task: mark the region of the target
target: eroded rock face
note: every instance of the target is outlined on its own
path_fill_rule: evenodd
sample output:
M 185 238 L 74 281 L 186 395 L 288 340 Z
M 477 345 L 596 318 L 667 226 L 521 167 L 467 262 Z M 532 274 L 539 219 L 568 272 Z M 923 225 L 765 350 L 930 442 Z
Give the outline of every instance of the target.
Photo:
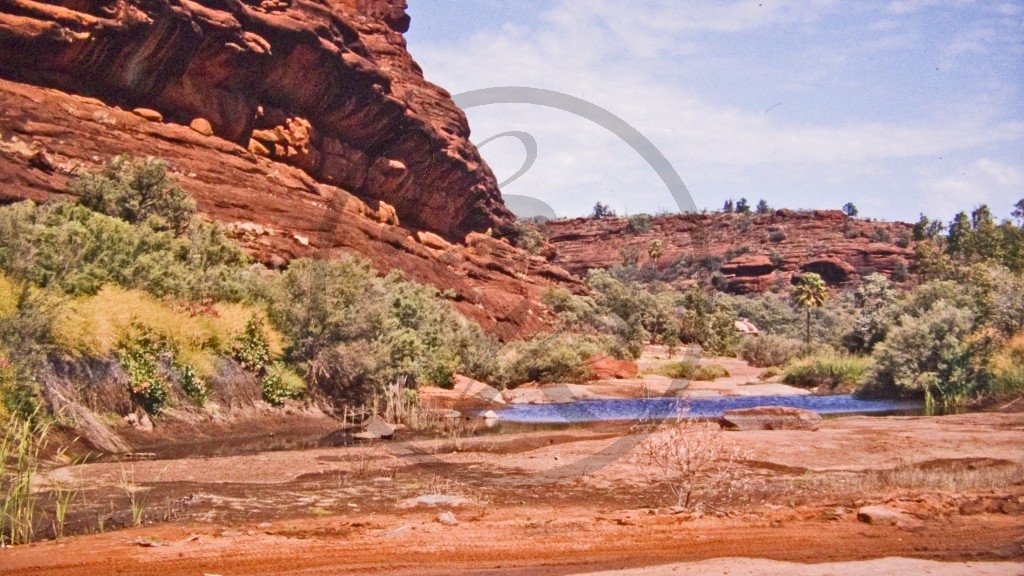
M 174 178 L 193 196 L 204 216 L 222 223 L 247 252 L 270 267 L 282 267 L 296 257 L 332 257 L 351 251 L 369 258 L 379 272 L 402 271 L 408 279 L 435 286 L 447 294 L 457 309 L 503 340 L 545 329 L 551 317 L 539 303 L 542 292 L 554 283 L 578 292 L 584 289 L 578 279 L 562 269 L 494 237 L 473 233 L 453 243 L 432 234 L 417 234 L 386 201 L 365 201 L 336 187 L 321 183 L 299 168 L 250 153 L 246 147 L 219 138 L 204 136 L 188 126 L 153 121 L 133 112 L 113 108 L 98 100 L 0 79 L 0 204 L 26 199 L 41 200 L 65 197 L 67 180 L 75 170 L 97 170 L 115 153 L 166 159 Z
M 788 289 L 794 278 L 805 272 L 817 272 L 832 287 L 852 286 L 864 276 L 877 271 L 898 281 L 910 280 L 915 258 L 910 242 L 911 225 L 899 222 L 875 222 L 847 217 L 842 211 L 825 210 L 807 211 L 779 210 L 771 214 L 728 214 L 716 213 L 655 216 L 647 233 L 639 234 L 629 233 L 626 219 L 575 219 L 550 221 L 544 229 L 552 256 L 551 261 L 582 277 L 589 268 L 606 268 L 627 263 L 627 256 L 639 257 L 637 263 L 648 276 L 672 283 L 678 288 L 684 288 L 698 279 L 706 281 L 716 274 L 720 274 L 718 287 L 739 294 Z M 649 257 L 648 248 L 655 239 L 661 241 L 662 251 L 656 261 Z
M 0 4 L 0 77 L 90 96 L 125 109 L 147 109 L 146 119 L 183 125 L 246 148 L 250 152 L 300 168 L 317 182 L 340 186 L 368 201 L 383 200 L 395 207 L 402 222 L 411 228 L 432 230 L 450 240 L 460 240 L 470 231 L 508 232 L 514 218 L 502 204 L 494 177 L 470 141 L 467 119 L 444 90 L 424 80 L 420 69 L 405 49 L 402 33 L 410 26 L 404 0 L 244 0 L 233 2 L 178 0 L 57 0 L 45 3 L 28 0 L 10 0 Z M 103 151 L 106 157 L 120 150 L 116 147 Z

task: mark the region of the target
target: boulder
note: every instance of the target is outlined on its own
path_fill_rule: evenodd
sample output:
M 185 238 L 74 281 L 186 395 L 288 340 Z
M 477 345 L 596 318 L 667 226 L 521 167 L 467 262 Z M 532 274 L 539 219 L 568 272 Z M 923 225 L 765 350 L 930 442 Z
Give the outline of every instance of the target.
M 912 528 L 920 526 L 922 522 L 908 513 L 881 505 L 862 506 L 857 513 L 857 519 L 862 522 L 873 525 L 892 526 L 897 526 L 903 528 Z
M 194 131 L 205 136 L 211 136 L 214 134 L 212 126 L 209 121 L 203 118 L 195 118 L 188 126 Z
M 638 366 L 635 362 L 627 360 L 618 360 L 613 358 L 603 357 L 594 357 L 585 361 L 593 371 L 595 380 L 624 379 L 628 379 L 636 377 L 638 373 Z
M 132 113 L 142 118 L 152 122 L 162 122 L 163 118 L 162 114 L 158 111 L 146 108 L 136 108 L 132 110 Z
M 821 416 L 813 411 L 789 407 L 775 406 L 764 406 L 754 408 L 731 410 L 725 411 L 720 421 L 722 428 L 733 430 L 816 430 L 820 427 Z

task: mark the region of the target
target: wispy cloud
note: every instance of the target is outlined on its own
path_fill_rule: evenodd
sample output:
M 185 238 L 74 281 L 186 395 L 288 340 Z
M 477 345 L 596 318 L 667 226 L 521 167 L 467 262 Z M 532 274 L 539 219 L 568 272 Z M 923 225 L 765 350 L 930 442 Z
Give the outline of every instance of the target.
M 993 166 L 1010 168 L 1024 164 L 1024 119 L 1020 115 L 1021 79 L 996 69 L 977 86 L 916 86 L 905 77 L 909 59 L 921 59 L 919 82 L 946 82 L 945 77 L 929 80 L 936 56 L 913 51 L 922 38 L 902 22 L 934 3 L 906 1 L 852 9 L 836 2 L 737 2 L 722 4 L 660 0 L 630 3 L 596 0 L 584 3 L 566 0 L 553 6 L 531 25 L 486 27 L 453 43 L 441 39 L 412 47 L 429 77 L 455 93 L 486 86 L 521 85 L 557 90 L 589 100 L 624 118 L 658 145 L 683 176 L 698 206 L 717 207 L 725 197 L 765 197 L 775 204 L 808 207 L 839 206 L 848 200 L 878 209 L 874 215 L 911 218 L 935 205 L 936 196 L 953 208 L 961 185 L 948 166 L 967 166 L 978 173 L 989 198 L 1002 198 L 1021 193 L 1013 178 L 997 178 Z M 544 199 L 560 213 L 582 214 L 597 200 L 634 212 L 672 206 L 672 200 L 649 168 L 616 137 L 565 113 L 525 106 L 497 106 L 469 110 L 475 142 L 511 129 L 530 131 L 541 146 L 536 167 L 506 191 Z M 987 33 L 981 20 L 948 37 L 947 44 L 961 58 L 976 58 L 1015 41 L 999 28 Z M 514 146 L 493 143 L 481 151 L 501 177 L 517 170 L 523 153 Z M 778 101 L 784 105 L 763 113 Z

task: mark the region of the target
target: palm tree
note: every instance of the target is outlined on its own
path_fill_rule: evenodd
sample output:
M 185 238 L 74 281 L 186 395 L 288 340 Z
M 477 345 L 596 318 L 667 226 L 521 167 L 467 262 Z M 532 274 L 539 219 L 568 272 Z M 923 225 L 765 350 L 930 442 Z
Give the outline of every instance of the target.
M 792 292 L 792 297 L 797 306 L 806 310 L 805 344 L 810 347 L 810 328 L 811 308 L 819 308 L 823 306 L 827 298 L 828 294 L 826 285 L 819 274 L 810 272 L 802 275 Z

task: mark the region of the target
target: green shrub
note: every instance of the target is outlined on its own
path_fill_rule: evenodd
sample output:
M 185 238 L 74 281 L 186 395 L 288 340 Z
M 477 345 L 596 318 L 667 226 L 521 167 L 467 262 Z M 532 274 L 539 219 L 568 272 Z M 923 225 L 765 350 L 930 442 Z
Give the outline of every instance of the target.
M 699 364 L 693 374 L 692 379 L 699 381 L 712 381 L 718 378 L 728 377 L 731 375 L 726 368 L 716 364 Z
M 270 346 L 262 318 L 254 315 L 248 319 L 242 332 L 234 338 L 234 342 L 232 346 L 232 356 L 244 368 L 259 376 L 263 375 L 270 363 Z
M 302 378 L 286 367 L 283 363 L 276 362 L 268 366 L 265 374 L 260 381 L 263 400 L 272 405 L 281 405 L 287 400 L 301 397 L 306 390 L 305 383 Z
M 810 357 L 795 361 L 786 367 L 783 382 L 791 385 L 803 387 L 815 387 L 822 386 L 830 389 L 851 390 L 863 381 L 872 365 L 870 359 L 861 357 L 836 355 Z
M 992 363 L 993 382 L 990 390 L 998 396 L 1024 393 L 1024 332 L 1021 332 L 1007 343 L 995 356 Z
M 150 414 L 157 415 L 161 413 L 168 399 L 167 384 L 160 372 L 159 362 L 167 360 L 173 356 L 167 342 L 141 328 L 137 333 L 124 339 L 117 348 L 117 358 L 128 377 L 129 390 L 133 398 Z
M 218 225 L 195 220 L 186 234 L 176 237 L 172 232 L 155 229 L 147 225 L 132 225 L 125 221 L 98 213 L 80 205 L 68 203 L 55 203 L 38 206 L 29 201 L 0 208 L 0 270 L 13 278 L 74 295 L 95 294 L 105 283 L 114 283 L 127 288 L 139 288 L 157 296 L 168 296 L 197 301 L 207 297 L 222 301 L 238 301 L 245 295 L 247 285 L 251 282 L 249 260 L 225 235 Z
M 675 379 L 692 379 L 697 370 L 697 362 L 694 360 L 682 360 L 684 361 L 666 364 L 657 369 L 657 373 Z
M 496 383 L 501 387 L 514 387 L 527 382 L 547 383 L 552 382 L 582 383 L 593 378 L 593 370 L 587 362 L 590 358 L 601 355 L 607 350 L 607 342 L 598 337 L 561 334 L 557 334 L 541 336 L 529 341 L 511 343 L 504 349 L 501 367 Z
M 653 218 L 650 214 L 641 213 L 629 217 L 626 229 L 630 234 L 640 234 L 649 232 Z
M 205 403 L 209 395 L 209 387 L 197 373 L 192 366 L 185 364 L 174 364 L 174 370 L 179 377 L 180 385 L 187 395 L 201 407 Z
M 802 343 L 797 340 L 769 334 L 745 337 L 740 349 L 740 357 L 747 361 L 751 366 L 760 367 L 782 366 L 798 355 L 802 347 Z
M 943 300 L 939 300 L 919 317 L 904 315 L 873 352 L 874 367 L 860 393 L 866 396 L 902 396 L 923 397 L 929 402 L 935 401 L 948 405 L 964 403 L 971 396 L 988 385 L 990 378 L 988 367 L 992 352 L 992 343 L 989 337 L 972 335 L 974 315 L 971 311 L 955 307 Z
M 773 366 L 765 369 L 758 375 L 758 379 L 762 381 L 766 381 L 779 375 L 784 373 L 784 371 L 781 367 Z
M 184 232 L 196 210 L 195 204 L 173 179 L 169 178 L 164 161 L 149 159 L 135 159 L 123 154 L 107 162 L 100 173 L 91 173 L 72 179 L 68 184 L 69 192 L 78 196 L 81 204 L 90 209 L 135 224 L 147 223 L 151 228 L 158 230 L 169 230 L 179 235 Z

